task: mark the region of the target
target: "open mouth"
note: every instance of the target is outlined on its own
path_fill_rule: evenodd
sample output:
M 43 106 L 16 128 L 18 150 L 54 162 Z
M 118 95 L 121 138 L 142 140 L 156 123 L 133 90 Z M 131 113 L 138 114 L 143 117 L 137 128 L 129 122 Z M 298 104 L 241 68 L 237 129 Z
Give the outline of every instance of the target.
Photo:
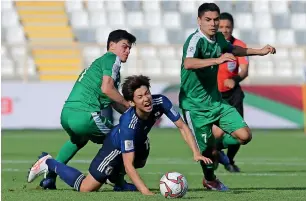
M 149 103 L 145 103 L 144 107 L 148 110 L 151 110 L 152 109 L 152 105 L 151 102 L 147 102 Z

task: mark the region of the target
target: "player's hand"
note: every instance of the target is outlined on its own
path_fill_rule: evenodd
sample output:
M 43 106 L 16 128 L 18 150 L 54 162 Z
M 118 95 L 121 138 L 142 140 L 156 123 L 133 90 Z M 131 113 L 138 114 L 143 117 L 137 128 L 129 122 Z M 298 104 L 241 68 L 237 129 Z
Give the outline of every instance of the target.
M 154 193 L 148 190 L 148 191 L 143 192 L 143 193 L 141 194 L 150 196 L 154 195 Z
M 269 45 L 266 45 L 265 47 L 260 50 L 260 55 L 262 56 L 266 55 L 270 53 L 271 54 L 275 54 L 276 53 L 276 49 L 273 47 Z
M 224 86 L 229 88 L 232 89 L 234 88 L 236 83 L 235 82 L 233 79 L 226 79 L 224 82 Z
M 195 155 L 194 158 L 194 160 L 198 162 L 198 161 L 202 160 L 205 164 L 212 164 L 213 163 L 212 160 L 199 154 L 200 155 Z
M 218 65 L 223 63 L 226 62 L 231 61 L 235 61 L 236 59 L 234 55 L 230 53 L 226 53 L 224 54 L 220 57 L 216 59 L 216 62 Z

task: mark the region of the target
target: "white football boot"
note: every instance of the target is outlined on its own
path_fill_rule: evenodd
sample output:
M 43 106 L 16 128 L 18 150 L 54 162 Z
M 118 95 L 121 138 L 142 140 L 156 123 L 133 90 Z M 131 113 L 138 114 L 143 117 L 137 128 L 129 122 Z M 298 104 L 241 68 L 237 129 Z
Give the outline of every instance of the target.
M 43 174 L 45 174 L 46 175 L 48 171 L 48 167 L 46 163 L 46 160 L 52 158 L 52 156 L 47 153 L 42 153 L 42 154 L 39 158 L 31 168 L 28 174 L 27 182 L 28 181 L 30 183 L 36 179 L 38 177 Z

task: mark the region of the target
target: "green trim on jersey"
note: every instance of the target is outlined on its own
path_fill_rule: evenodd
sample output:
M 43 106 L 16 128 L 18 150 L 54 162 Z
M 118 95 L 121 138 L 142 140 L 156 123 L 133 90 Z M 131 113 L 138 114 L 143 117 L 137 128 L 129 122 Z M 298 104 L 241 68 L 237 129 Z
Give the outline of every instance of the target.
M 97 59 L 87 68 L 82 71 L 77 80 L 66 102 L 65 103 L 64 107 L 68 108 L 72 108 L 80 110 L 92 112 L 99 111 L 107 107 L 112 101 L 112 100 L 101 91 L 101 88 L 103 80 L 103 76 L 109 76 L 113 78 L 115 87 L 118 89 L 120 82 L 120 74 L 121 62 L 120 58 L 111 52 L 107 52 L 102 56 Z
M 222 98 L 217 86 L 217 81 L 218 65 L 214 65 L 210 67 L 192 70 L 186 70 L 184 66 L 184 62 L 185 58 L 196 58 L 203 59 L 216 58 L 220 57 L 222 53 L 230 49 L 230 44 L 225 39 L 222 33 L 218 32 L 216 33 L 214 41 L 210 40 L 198 29 L 188 37 L 184 45 L 183 50 L 183 54 L 181 68 L 181 81 L 179 99 L 179 104 L 180 108 L 187 110 L 197 110 L 201 111 L 208 110 L 218 107 L 221 103 Z

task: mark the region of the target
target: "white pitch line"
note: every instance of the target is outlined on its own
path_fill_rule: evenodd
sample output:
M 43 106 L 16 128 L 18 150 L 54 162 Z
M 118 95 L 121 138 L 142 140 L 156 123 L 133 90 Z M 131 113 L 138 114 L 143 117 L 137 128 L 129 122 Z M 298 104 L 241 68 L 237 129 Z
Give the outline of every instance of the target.
M 217 173 L 218 176 L 235 176 L 256 177 L 264 177 L 268 176 L 273 177 L 284 177 L 282 176 L 289 177 L 306 176 L 298 173 L 259 173 L 253 172 L 255 173 L 234 173 L 236 174 L 228 173 Z M 2 169 L 2 172 L 29 172 L 27 171 L 29 170 L 25 169 L 7 168 L 6 169 Z M 148 175 L 159 175 L 161 176 L 165 173 L 163 172 L 142 172 L 139 174 Z M 203 175 L 200 171 L 198 172 L 189 172 L 184 174 L 184 175 L 197 176 L 203 176 Z M 87 173 L 89 171 L 87 170 L 81 170 L 79 171 Z
M 306 166 L 306 162 L 290 161 L 285 160 L 275 161 L 270 162 L 265 160 L 259 161 L 245 161 L 241 160 L 236 163 L 239 165 L 250 165 L 271 166 L 302 166 L 302 167 Z M 148 160 L 147 164 L 158 165 L 172 165 L 170 164 L 178 165 L 189 165 L 198 164 L 195 162 L 191 160 L 193 159 L 188 160 L 176 159 L 167 159 L 169 160 L 163 159 L 148 159 Z M 29 160 L 3 160 L 2 159 L 1 164 L 31 164 L 35 162 L 33 159 L 33 161 Z M 68 163 L 70 164 L 90 164 L 92 160 L 73 160 Z

